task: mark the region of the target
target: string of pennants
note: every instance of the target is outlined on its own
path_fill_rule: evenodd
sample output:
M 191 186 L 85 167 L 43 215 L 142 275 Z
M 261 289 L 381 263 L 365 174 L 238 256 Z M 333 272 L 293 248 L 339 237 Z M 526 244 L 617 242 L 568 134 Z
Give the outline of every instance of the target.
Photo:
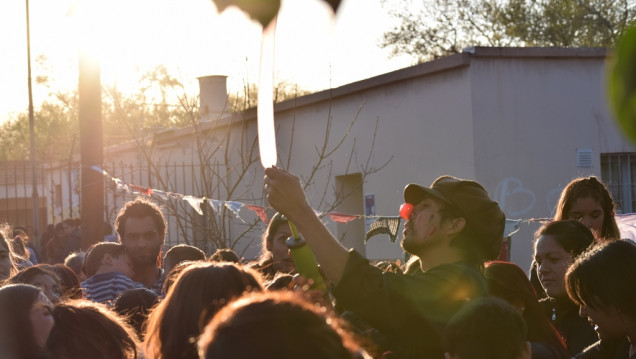
M 90 167 L 101 174 L 115 184 L 117 190 L 133 195 L 137 196 L 141 195 L 157 199 L 165 202 L 171 199 L 178 200 L 182 200 L 188 203 L 198 214 L 203 215 L 203 209 L 205 205 L 210 206 L 217 214 L 223 207 L 228 209 L 235 217 L 245 222 L 239 213 L 242 208 L 246 208 L 257 215 L 263 223 L 267 224 L 269 220 L 266 213 L 266 208 L 261 206 L 235 201 L 226 201 L 181 194 L 148 187 L 144 187 L 133 184 L 129 184 L 118 178 L 113 176 L 98 166 Z M 365 238 L 365 242 L 375 235 L 383 234 L 387 234 L 393 243 L 397 240 L 401 220 L 401 216 L 388 216 L 368 215 L 350 214 L 339 212 L 315 212 L 320 217 L 328 216 L 333 222 L 340 223 L 347 223 L 356 219 L 376 219 L 370 224 Z M 504 237 L 508 237 L 515 233 L 520 229 L 520 225 L 535 222 L 547 222 L 551 220 L 547 218 L 534 218 L 530 219 L 507 219 L 505 224 Z

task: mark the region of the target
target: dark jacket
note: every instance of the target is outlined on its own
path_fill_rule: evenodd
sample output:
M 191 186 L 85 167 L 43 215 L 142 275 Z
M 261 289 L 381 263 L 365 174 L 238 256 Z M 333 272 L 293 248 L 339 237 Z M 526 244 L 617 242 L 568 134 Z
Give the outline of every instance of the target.
M 579 316 L 578 311 L 579 307 L 567 298 L 557 300 L 550 298 L 545 298 L 540 301 L 545 314 L 549 319 L 553 325 L 561 335 L 567 347 L 569 355 L 573 356 L 579 353 L 589 346 L 598 341 L 598 336 L 586 318 Z
M 425 272 L 419 271 L 409 274 L 385 272 L 369 264 L 369 262 L 355 251 L 351 251 L 342 278 L 334 290 L 334 294 L 339 306 L 356 314 L 387 337 L 394 354 L 391 358 L 443 358 L 442 331 L 449 320 L 462 306 L 467 301 L 474 298 L 487 295 L 486 285 L 482 274 L 477 267 L 464 263 L 442 264 Z

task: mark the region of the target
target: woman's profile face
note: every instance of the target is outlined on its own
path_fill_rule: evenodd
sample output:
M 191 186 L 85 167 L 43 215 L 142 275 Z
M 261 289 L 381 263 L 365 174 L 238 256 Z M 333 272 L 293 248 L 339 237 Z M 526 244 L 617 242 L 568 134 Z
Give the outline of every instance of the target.
M 595 235 L 602 233 L 604 218 L 605 214 L 600 202 L 591 197 L 584 197 L 574 200 L 567 215 L 567 219 L 573 219 L 578 220 L 592 230 Z
M 41 348 L 44 348 L 50 332 L 54 324 L 54 319 L 52 315 L 53 304 L 51 302 L 42 292 L 31 307 L 29 315 L 35 340 L 35 344 Z
M 572 255 L 564 249 L 551 235 L 543 235 L 536 241 L 535 248 L 534 258 L 537 264 L 538 275 L 542 286 L 550 298 L 557 298 L 567 296 L 564 279 L 567 270 L 572 261 Z
M 0 281 L 2 281 L 6 279 L 11 275 L 12 265 L 11 257 L 9 251 L 4 246 L 0 244 Z
M 288 225 L 285 223 L 278 227 L 272 239 L 271 245 L 270 243 L 267 249 L 272 253 L 273 265 L 276 270 L 282 272 L 286 272 L 286 273 L 294 271 L 295 267 L 288 248 L 285 241 L 292 235 Z
M 53 303 L 59 302 L 62 294 L 62 290 L 57 283 L 54 278 L 49 275 L 45 274 L 39 274 L 34 276 L 30 284 L 39 287 L 49 300 Z

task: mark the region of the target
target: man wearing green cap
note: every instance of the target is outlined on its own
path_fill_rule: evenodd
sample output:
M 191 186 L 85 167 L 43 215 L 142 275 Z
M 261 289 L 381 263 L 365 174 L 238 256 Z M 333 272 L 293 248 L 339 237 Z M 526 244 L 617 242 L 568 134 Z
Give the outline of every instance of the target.
M 503 237 L 505 217 L 498 204 L 490 199 L 485 189 L 479 183 L 448 176 L 439 177 L 430 187 L 408 184 L 404 191 L 404 200 L 414 207 L 406 220 L 401 244 L 404 250 L 419 259 L 419 268 L 406 274 L 384 272 L 369 264 L 367 260 L 355 251 L 348 251 L 328 230 L 310 207 L 298 179 L 288 172 L 273 167 L 265 169 L 265 190 L 270 205 L 294 222 L 314 253 L 322 269 L 334 286 L 334 294 L 340 307 L 353 312 L 378 329 L 389 339 L 395 358 L 444 358 L 441 336 L 444 326 L 466 301 L 487 294 L 481 271 L 484 261 L 497 258 Z

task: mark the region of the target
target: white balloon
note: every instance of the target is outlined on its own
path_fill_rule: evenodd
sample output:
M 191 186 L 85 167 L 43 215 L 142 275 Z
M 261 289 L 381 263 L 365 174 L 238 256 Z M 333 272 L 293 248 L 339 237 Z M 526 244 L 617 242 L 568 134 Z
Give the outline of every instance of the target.
M 275 36 L 276 22 L 275 17 L 268 26 L 263 29 L 261 48 L 258 94 L 257 119 L 259 144 L 259 150 L 261 162 L 264 168 L 275 166 L 277 161 L 277 153 L 274 120 L 273 97 L 273 87 Z

